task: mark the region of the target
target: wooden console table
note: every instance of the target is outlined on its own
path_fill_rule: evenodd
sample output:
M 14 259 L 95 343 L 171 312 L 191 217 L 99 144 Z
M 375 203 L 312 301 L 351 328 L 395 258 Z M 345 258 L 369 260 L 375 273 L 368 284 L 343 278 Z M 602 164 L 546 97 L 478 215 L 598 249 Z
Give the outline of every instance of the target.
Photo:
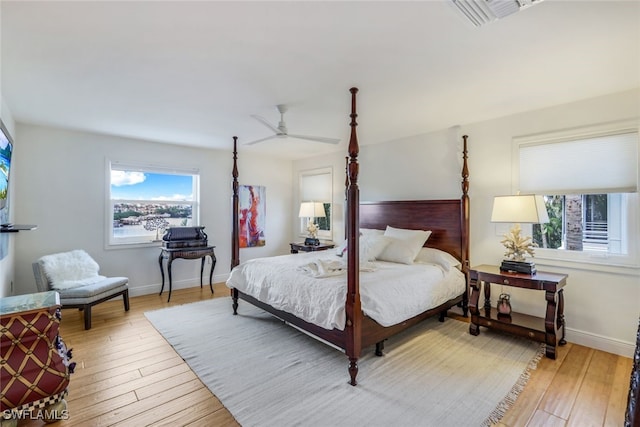
M 470 334 L 477 336 L 480 332 L 479 326 L 496 329 L 541 342 L 546 344 L 546 357 L 556 359 L 557 344 L 562 345 L 566 344 L 565 335 L 564 303 L 563 288 L 566 284 L 567 275 L 547 272 L 538 272 L 533 275 L 501 271 L 498 266 L 486 265 L 481 265 L 470 269 L 470 277 L 471 295 L 469 305 L 471 313 Z M 497 314 L 497 310 L 491 307 L 491 283 L 519 288 L 545 291 L 545 298 L 547 302 L 546 315 L 542 318 L 514 312 L 506 316 Z M 484 289 L 485 300 L 483 313 L 479 310 L 478 303 L 482 286 Z M 561 332 L 561 339 L 557 341 L 558 332 Z
M 209 246 L 205 247 L 175 248 L 161 248 L 161 253 L 159 257 L 159 263 L 162 279 L 162 285 L 160 295 L 162 294 L 164 288 L 165 280 L 163 260 L 167 258 L 167 268 L 169 280 L 169 291 L 167 303 L 170 301 L 172 288 L 172 263 L 174 259 L 182 258 L 183 259 L 201 259 L 200 280 L 200 285 L 202 289 L 202 278 L 206 257 L 209 256 L 212 263 L 209 276 L 209 283 L 212 294 L 213 292 L 212 279 L 214 270 L 216 263 L 216 259 L 214 251 L 215 246 Z

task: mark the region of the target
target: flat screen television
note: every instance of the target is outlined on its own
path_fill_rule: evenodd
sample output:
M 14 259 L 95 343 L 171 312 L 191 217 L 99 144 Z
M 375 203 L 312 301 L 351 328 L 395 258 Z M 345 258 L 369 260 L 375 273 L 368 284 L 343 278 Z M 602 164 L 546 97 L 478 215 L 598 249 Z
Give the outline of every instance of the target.
M 8 214 L 8 204 L 9 182 L 11 165 L 11 161 L 13 145 L 12 139 L 3 122 L 0 119 L 0 223 L 4 223 L 7 222 Z

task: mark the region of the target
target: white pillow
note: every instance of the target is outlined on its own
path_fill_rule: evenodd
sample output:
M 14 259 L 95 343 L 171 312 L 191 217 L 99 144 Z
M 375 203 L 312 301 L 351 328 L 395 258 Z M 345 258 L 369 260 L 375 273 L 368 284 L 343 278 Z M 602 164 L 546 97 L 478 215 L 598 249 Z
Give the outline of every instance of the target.
M 420 249 L 420 250 L 415 260 L 416 263 L 426 263 L 440 265 L 444 270 L 448 272 L 452 268 L 456 268 L 460 269 L 462 265 L 460 261 L 450 254 L 444 251 L 433 248 L 428 248 L 424 247 Z
M 360 234 L 363 235 L 384 235 L 384 230 L 374 229 L 364 228 L 360 228 Z
M 386 261 L 407 264 L 413 263 L 420 250 L 431 234 L 431 231 L 417 230 L 401 229 L 387 226 L 383 236 L 390 238 L 390 242 L 376 259 Z
M 64 289 L 81 286 L 88 284 L 94 283 L 104 278 L 98 275 L 99 269 L 99 265 L 83 250 L 72 250 L 72 251 L 48 255 L 44 256 L 40 258 L 44 271 L 53 289 Z
M 375 261 L 377 257 L 381 254 L 385 247 L 390 243 L 390 239 L 380 234 L 362 234 L 359 238 L 359 256 L 361 262 L 371 261 Z M 347 239 L 336 249 L 336 255 L 343 257 L 347 252 Z
M 365 234 L 360 237 L 360 252 L 365 254 L 368 261 L 375 261 L 389 244 L 391 243 L 391 239 L 381 234 L 380 235 L 376 234 Z

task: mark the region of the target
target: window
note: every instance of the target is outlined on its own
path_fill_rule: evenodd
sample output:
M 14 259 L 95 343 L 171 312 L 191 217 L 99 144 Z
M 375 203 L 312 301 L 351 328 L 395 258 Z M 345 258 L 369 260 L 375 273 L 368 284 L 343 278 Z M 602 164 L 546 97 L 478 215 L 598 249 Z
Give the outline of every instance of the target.
M 199 176 L 197 170 L 177 170 L 159 167 L 145 166 L 119 162 L 110 162 L 108 168 L 109 181 L 107 223 L 108 246 L 129 245 L 149 245 L 161 239 L 166 228 L 174 226 L 191 226 L 198 225 L 199 189 Z
M 611 194 L 544 195 L 545 202 L 549 216 L 549 223 L 533 225 L 533 241 L 541 248 L 581 251 L 625 255 L 629 254 L 628 237 L 621 227 L 625 221 L 625 214 L 629 199 L 629 193 L 615 193 Z
M 522 193 L 543 194 L 550 223 L 532 226 L 533 241 L 541 248 L 536 251 L 536 257 L 612 264 L 638 266 L 639 255 L 638 238 L 639 233 L 638 214 L 640 210 L 638 195 L 638 132 L 637 123 L 617 123 L 514 139 L 514 155 L 518 170 L 513 181 Z
M 299 183 L 300 187 L 300 202 L 319 202 L 323 203 L 325 215 L 325 218 L 319 217 L 315 218 L 315 222 L 318 227 L 318 238 L 332 240 L 332 231 L 332 172 L 332 168 L 321 168 L 300 172 L 300 179 Z M 307 236 L 307 218 L 300 218 L 299 227 L 299 232 L 300 236 Z M 298 214 L 296 209 L 296 215 Z

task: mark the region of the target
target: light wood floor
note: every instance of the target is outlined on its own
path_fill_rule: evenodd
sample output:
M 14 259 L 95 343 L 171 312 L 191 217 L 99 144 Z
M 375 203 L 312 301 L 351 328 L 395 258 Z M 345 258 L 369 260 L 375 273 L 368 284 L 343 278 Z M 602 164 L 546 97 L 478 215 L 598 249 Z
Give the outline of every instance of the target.
M 239 426 L 233 417 L 205 386 L 146 319 L 143 312 L 227 295 L 229 290 L 222 284 L 216 284 L 214 297 L 206 285 L 202 290 L 198 287 L 173 291 L 171 304 L 166 302 L 166 296 L 148 295 L 132 298 L 130 312 L 124 312 L 121 300 L 105 302 L 94 307 L 92 330 L 83 330 L 82 314 L 77 310 L 63 310 L 60 334 L 69 348 L 73 348 L 73 359 L 77 364 L 76 371 L 72 376 L 67 399 L 70 418 L 53 425 L 62 427 L 73 426 L 142 426 L 146 425 L 195 426 Z M 569 343 L 560 349 L 557 360 L 542 359 L 516 403 L 504 417 L 500 426 L 623 426 L 632 363 L 631 359 Z M 43 421 L 19 421 L 19 426 L 43 426 Z M 211 361 L 215 364 L 215 355 L 211 354 Z

